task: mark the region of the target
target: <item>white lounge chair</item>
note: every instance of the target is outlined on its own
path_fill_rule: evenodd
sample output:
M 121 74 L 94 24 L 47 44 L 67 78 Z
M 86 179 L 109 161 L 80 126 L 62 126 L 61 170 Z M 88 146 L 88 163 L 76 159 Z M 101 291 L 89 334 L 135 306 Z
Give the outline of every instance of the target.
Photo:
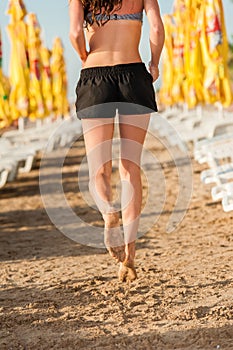
M 11 172 L 15 171 L 15 170 L 17 166 L 17 162 L 11 161 L 8 160 L 8 161 L 1 159 L 0 160 L 0 188 L 4 187 L 6 183 L 7 182 Z
M 223 197 L 222 202 L 223 209 L 226 213 L 227 212 L 233 211 L 233 193 L 232 191 L 229 195 L 229 193 Z
M 13 181 L 17 175 L 18 170 L 20 173 L 24 172 L 28 172 L 31 170 L 34 159 L 36 155 L 36 149 L 28 149 L 28 147 L 24 146 L 16 146 L 12 145 L 10 141 L 6 139 L 2 138 L 0 138 L 0 161 L 6 164 L 6 163 L 15 164 L 15 165 L 11 170 L 9 174 L 8 179 L 9 181 Z

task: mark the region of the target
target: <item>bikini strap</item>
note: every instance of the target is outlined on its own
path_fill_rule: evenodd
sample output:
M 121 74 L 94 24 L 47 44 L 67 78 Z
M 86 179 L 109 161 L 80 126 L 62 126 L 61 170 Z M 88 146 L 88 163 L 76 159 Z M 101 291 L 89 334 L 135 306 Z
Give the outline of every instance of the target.
M 138 12 L 140 13 L 125 14 L 119 15 L 119 14 L 105 15 L 107 14 L 103 15 L 101 14 L 95 15 L 96 20 L 99 21 L 104 20 L 102 21 L 113 20 L 122 20 L 120 19 L 129 20 L 137 20 L 142 21 L 143 17 L 143 12 Z M 92 14 L 88 12 L 87 17 L 91 24 L 92 22 Z

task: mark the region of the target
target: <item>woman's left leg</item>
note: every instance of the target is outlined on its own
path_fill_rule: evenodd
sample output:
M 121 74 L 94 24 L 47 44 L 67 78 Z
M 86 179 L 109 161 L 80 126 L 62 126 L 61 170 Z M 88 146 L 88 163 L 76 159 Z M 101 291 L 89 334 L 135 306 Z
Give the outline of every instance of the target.
M 112 163 L 112 141 L 114 129 L 114 118 L 99 118 L 93 119 L 82 119 L 82 124 L 87 158 L 89 170 L 89 190 L 105 222 L 105 228 L 104 232 L 105 244 L 111 256 L 115 258 L 118 261 L 123 261 L 125 258 L 124 241 L 120 229 L 119 214 L 112 205 L 112 189 L 111 185 Z
M 142 150 L 150 119 L 150 114 L 144 115 L 119 115 L 119 125 L 121 141 L 121 155 L 119 165 L 119 170 L 122 186 L 121 202 L 122 208 L 122 218 L 124 230 L 125 250 L 126 256 L 125 261 L 121 264 L 119 274 L 120 280 L 134 280 L 137 276 L 134 266 L 135 250 L 135 241 L 136 239 L 141 211 L 142 197 L 141 170 L 140 165 Z

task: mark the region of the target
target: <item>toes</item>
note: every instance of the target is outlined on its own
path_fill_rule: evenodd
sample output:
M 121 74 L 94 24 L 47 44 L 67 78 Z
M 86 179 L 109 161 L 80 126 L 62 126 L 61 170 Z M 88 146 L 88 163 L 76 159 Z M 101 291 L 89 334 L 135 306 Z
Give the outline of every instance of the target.
M 130 282 L 135 280 L 137 279 L 137 275 L 136 271 L 134 267 L 130 268 L 128 268 L 128 274 L 127 278 L 129 282 L 130 280 Z

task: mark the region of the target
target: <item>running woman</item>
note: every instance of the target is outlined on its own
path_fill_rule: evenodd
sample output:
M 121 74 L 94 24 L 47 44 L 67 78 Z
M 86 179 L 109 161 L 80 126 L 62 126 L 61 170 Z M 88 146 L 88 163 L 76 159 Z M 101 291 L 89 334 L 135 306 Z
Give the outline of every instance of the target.
M 153 84 L 159 77 L 159 62 L 164 40 L 164 29 L 157 0 L 69 0 L 70 28 L 70 40 L 82 63 L 82 67 L 76 90 L 76 109 L 78 118 L 82 121 L 82 125 L 89 170 L 89 189 L 103 218 L 105 226 L 104 230 L 105 244 L 111 256 L 120 263 L 118 276 L 120 281 L 131 281 L 137 278 L 134 262 L 135 258 L 135 244 L 138 229 L 142 203 L 142 190 L 140 160 L 151 114 L 157 111 Z M 120 216 L 113 203 L 111 182 L 112 166 L 112 140 L 117 109 L 119 118 L 120 148 L 119 171 L 121 182 L 121 213 L 124 235 L 121 235 Z M 149 40 L 151 52 L 151 58 L 148 71 L 140 56 L 139 49 L 144 9 L 148 19 L 150 28 Z M 87 51 L 86 39 L 88 43 L 89 51 Z

